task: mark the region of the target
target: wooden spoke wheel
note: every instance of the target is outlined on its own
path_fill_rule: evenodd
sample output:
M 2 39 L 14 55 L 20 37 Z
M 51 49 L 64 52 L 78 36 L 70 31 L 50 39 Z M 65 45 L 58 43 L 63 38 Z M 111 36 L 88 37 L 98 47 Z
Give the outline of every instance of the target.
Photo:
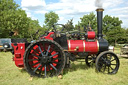
M 54 41 L 49 40 L 45 39 L 42 39 L 30 44 L 27 48 L 24 56 L 24 64 L 26 69 L 29 74 L 34 76 L 46 78 L 44 77 L 50 77 L 59 75 L 63 69 L 65 64 L 65 56 L 61 46 L 57 43 Z
M 120 63 L 118 58 L 116 54 L 112 52 L 109 51 L 105 51 L 105 52 L 100 53 L 96 59 L 96 70 L 103 73 L 108 74 L 114 74 L 118 72 L 119 67 Z
M 86 56 L 85 61 L 87 66 L 91 67 L 94 66 L 96 58 L 96 56 L 93 56 L 89 55 L 91 56 Z

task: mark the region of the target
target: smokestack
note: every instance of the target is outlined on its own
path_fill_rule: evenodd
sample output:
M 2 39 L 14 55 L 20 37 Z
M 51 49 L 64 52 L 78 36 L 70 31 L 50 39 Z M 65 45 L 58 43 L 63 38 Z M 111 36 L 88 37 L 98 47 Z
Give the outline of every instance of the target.
M 97 35 L 98 39 L 101 39 L 103 37 L 102 30 L 102 18 L 104 9 L 102 8 L 98 8 L 97 10 L 96 8 L 97 14 Z

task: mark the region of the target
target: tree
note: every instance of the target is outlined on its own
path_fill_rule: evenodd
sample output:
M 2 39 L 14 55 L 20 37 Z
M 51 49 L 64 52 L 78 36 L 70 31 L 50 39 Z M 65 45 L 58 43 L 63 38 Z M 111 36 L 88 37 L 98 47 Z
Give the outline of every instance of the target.
M 125 32 L 123 28 L 121 28 L 122 21 L 118 19 L 120 18 L 116 17 L 113 17 L 106 15 L 103 19 L 103 32 L 106 36 L 106 39 L 110 42 L 108 43 L 116 45 L 116 43 L 120 43 L 120 40 L 126 40 L 124 38 L 125 34 L 124 36 Z
M 51 27 L 56 23 L 58 22 L 59 18 L 58 14 L 54 13 L 56 12 L 51 11 L 50 12 L 45 14 L 45 22 L 46 26 Z
M 19 33 L 18 37 L 23 37 L 22 34 L 22 33 L 26 31 L 28 27 L 28 19 L 26 14 L 25 11 L 20 9 L 18 5 L 19 4 L 17 4 L 12 0 L 1 0 L 0 3 L 0 37 L 4 38 L 9 37 L 9 33 L 12 31 L 18 31 Z
M 17 4 L 13 2 L 13 0 L 8 1 L 6 0 L 0 0 L 0 37 L 7 37 L 8 35 L 6 34 L 10 34 L 8 33 L 10 29 L 11 30 L 10 24 L 11 26 L 12 24 L 9 19 L 11 18 L 9 17 L 13 15 L 12 14 L 11 12 L 15 11 L 18 6 Z
M 121 28 L 117 28 L 119 29 L 114 29 L 110 30 L 106 33 L 106 37 L 109 43 L 113 45 L 116 45 L 116 43 L 120 43 L 121 44 L 126 43 L 127 39 L 125 31 L 125 29 Z
M 19 9 L 18 3 L 17 5 L 13 0 L 0 0 L 0 38 L 5 38 L 9 37 L 10 32 L 17 32 L 18 35 L 16 36 L 12 36 L 12 38 L 30 38 L 30 35 L 34 34 L 39 28 L 41 32 L 38 33 L 40 34 L 44 31 L 40 25 L 39 24 L 38 20 L 32 20 L 32 19 L 27 17 L 27 15 L 24 10 L 23 11 L 20 7 Z M 34 38 L 37 38 L 37 36 L 34 36 Z
M 66 31 L 73 31 L 74 29 L 73 23 L 73 19 L 72 19 L 68 20 L 68 21 L 65 25 Z
M 89 14 L 85 15 L 81 18 L 79 19 L 81 20 L 80 25 L 82 27 L 87 27 L 88 25 L 88 23 L 90 23 L 92 27 L 92 30 L 93 28 L 96 32 L 97 25 L 96 21 L 96 17 L 94 13 L 92 12 Z
M 45 29 L 42 28 L 39 24 L 38 20 L 31 20 L 31 18 L 29 18 L 30 20 L 29 20 L 28 35 L 30 37 L 31 36 L 31 38 L 33 38 L 33 39 L 38 39 L 40 35 L 42 35 L 45 30 Z M 26 34 L 25 34 L 26 35 Z M 27 36 L 26 37 L 27 37 Z
M 120 19 L 117 17 L 112 17 L 108 15 L 104 15 L 106 16 L 103 18 L 103 32 L 105 33 L 109 31 L 109 30 L 116 29 L 120 29 L 121 28 L 122 20 L 118 20 Z

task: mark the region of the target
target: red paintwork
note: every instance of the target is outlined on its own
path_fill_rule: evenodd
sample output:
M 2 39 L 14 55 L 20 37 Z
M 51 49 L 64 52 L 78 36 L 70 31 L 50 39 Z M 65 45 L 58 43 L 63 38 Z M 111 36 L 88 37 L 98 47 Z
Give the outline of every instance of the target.
M 87 35 L 88 39 L 94 39 L 95 37 L 96 36 L 94 31 L 89 31 L 87 32 L 88 36 Z
M 99 52 L 98 51 L 98 42 L 97 41 L 91 42 L 84 40 L 69 40 L 67 41 L 68 43 L 68 50 L 71 52 L 88 52 L 92 54 L 95 53 Z M 76 49 L 75 51 L 76 47 L 78 47 L 78 50 L 76 51 Z
M 25 43 L 17 43 L 16 47 L 13 42 L 12 44 L 11 44 L 14 49 L 14 59 L 13 60 L 15 61 L 15 65 L 18 67 L 24 67 L 23 58 L 25 50 Z
M 47 36 L 44 36 L 45 39 L 53 40 L 54 39 L 50 36 L 55 33 L 54 32 L 50 32 Z

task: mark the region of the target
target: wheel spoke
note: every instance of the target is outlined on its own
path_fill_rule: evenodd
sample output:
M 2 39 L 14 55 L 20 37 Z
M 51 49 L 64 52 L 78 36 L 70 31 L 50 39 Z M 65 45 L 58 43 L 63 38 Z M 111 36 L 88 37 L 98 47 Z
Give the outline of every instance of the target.
M 91 58 L 87 58 L 91 60 L 93 59 Z
M 110 62 L 112 58 L 112 55 L 110 55 Z
M 40 56 L 30 53 L 32 54 L 30 55 L 40 58 Z
M 60 58 L 56 57 L 58 58 L 53 58 L 53 60 L 61 60 L 61 58 Z
M 57 71 L 56 67 L 55 67 L 51 64 L 49 65 L 52 67 Z
M 36 52 L 38 51 L 32 48 L 32 50 L 38 54 L 40 53 Z
M 115 64 L 110 64 L 113 65 L 117 65 Z
M 42 56 L 44 56 L 44 55 L 39 45 L 38 47 L 40 51 Z
M 58 54 L 58 52 L 55 54 L 50 56 L 50 58 L 51 58 L 56 55 Z
M 56 48 L 57 47 L 53 47 L 53 48 L 50 53 L 51 54 Z
M 31 61 L 35 61 L 40 59 L 29 59 L 28 62 Z
M 107 61 L 102 57 L 101 56 L 102 60 Z
M 106 66 L 106 64 L 104 64 L 105 66 L 103 72 L 105 72 Z
M 47 76 L 46 73 L 47 75 L 46 68 L 46 64 L 45 67 L 45 77 Z
M 117 59 L 113 59 L 112 61 L 111 59 L 111 62 L 115 60 Z
M 48 68 L 51 74 L 52 74 L 51 69 L 50 71 L 50 66 L 48 64 Z
M 48 52 L 49 52 L 51 46 L 49 44 L 47 51 L 46 56 L 48 56 Z
M 113 70 L 114 70 L 111 66 L 109 67 Z
M 40 63 L 41 62 L 37 62 L 33 64 L 30 64 L 33 66 Z
M 107 58 L 105 59 L 108 60 L 107 54 L 103 55 Z
M 52 63 L 58 64 L 58 62 L 56 62 L 52 61 Z
M 43 64 L 40 69 L 39 74 L 41 77 L 41 71 L 42 73 Z
M 35 68 L 34 72 L 36 72 L 36 70 L 40 67 L 41 63 Z
M 51 53 L 54 51 L 59 52 L 61 51 L 55 47 L 51 50 L 50 54 Z
M 94 61 L 89 61 L 91 62 L 87 62 L 90 64 Z
M 43 43 L 43 47 L 44 51 L 46 50 L 45 47 L 45 43 Z
M 108 65 L 108 73 L 110 73 L 110 69 Z

